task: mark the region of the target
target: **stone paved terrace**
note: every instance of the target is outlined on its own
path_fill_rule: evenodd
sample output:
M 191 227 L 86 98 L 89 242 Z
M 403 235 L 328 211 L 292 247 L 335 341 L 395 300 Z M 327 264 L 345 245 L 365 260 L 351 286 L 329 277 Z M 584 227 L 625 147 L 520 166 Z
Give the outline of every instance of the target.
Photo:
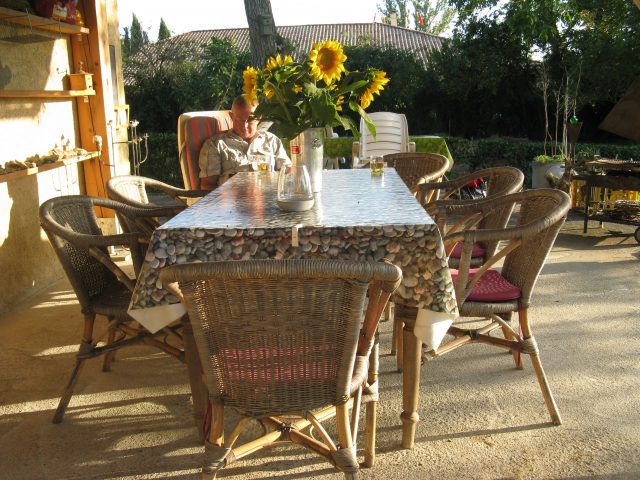
M 552 427 L 528 360 L 523 371 L 514 370 L 511 355 L 478 344 L 426 363 L 422 369 L 420 415 L 415 450 L 400 449 L 401 375 L 395 371 L 393 358 L 389 356 L 390 323 L 382 323 L 381 395 L 378 423 L 378 464 L 372 469 L 362 470 L 362 478 L 445 479 L 625 479 L 640 478 L 640 316 L 639 285 L 640 247 L 630 234 L 632 228 L 609 224 L 600 230 L 594 221 L 585 237 L 579 216 L 571 214 L 539 279 L 531 314 L 544 365 L 565 423 L 558 427 Z M 121 351 L 111 373 L 102 373 L 100 359 L 87 363 L 62 425 L 50 423 L 61 390 L 70 373 L 82 323 L 78 305 L 68 283 L 63 280 L 0 319 L 0 479 L 197 479 L 202 451 L 192 424 L 186 368 L 169 357 L 144 347 Z M 256 454 L 225 469 L 220 478 L 267 479 L 276 475 L 285 478 L 343 478 L 329 464 L 297 447 L 286 446 Z

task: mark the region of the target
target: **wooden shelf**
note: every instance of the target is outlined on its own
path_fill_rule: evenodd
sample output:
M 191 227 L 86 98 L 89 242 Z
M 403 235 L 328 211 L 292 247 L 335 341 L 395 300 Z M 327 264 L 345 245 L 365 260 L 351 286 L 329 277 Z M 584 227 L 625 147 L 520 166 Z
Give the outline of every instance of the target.
M 91 89 L 87 90 L 0 90 L 0 98 L 71 98 L 85 96 L 95 96 L 95 90 Z
M 91 32 L 88 28 L 82 27 L 64 22 L 43 18 L 26 12 L 8 9 L 0 6 L 0 20 L 11 23 L 28 27 L 35 29 L 64 34 L 80 34 L 87 35 Z
M 0 174 L 0 183 L 7 182 L 14 179 L 26 176 L 33 175 L 57 168 L 78 163 L 87 160 L 100 157 L 98 152 L 90 152 L 88 154 L 76 157 L 72 157 L 51 163 L 44 164 L 38 167 L 37 167 L 14 171 L 10 173 Z

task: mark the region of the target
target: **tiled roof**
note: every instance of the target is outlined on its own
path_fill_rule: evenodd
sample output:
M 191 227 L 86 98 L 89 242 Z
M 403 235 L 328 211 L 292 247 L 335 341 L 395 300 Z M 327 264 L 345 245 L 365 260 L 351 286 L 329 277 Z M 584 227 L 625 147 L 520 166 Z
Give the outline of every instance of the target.
M 376 46 L 389 46 L 412 51 L 421 62 L 426 65 L 430 53 L 435 50 L 439 50 L 443 40 L 441 37 L 418 31 L 380 23 L 360 23 L 356 24 L 297 25 L 293 26 L 276 26 L 278 33 L 293 44 L 296 49 L 294 56 L 302 56 L 310 50 L 314 42 L 326 39 L 338 40 L 345 45 L 354 45 L 366 43 Z M 194 31 L 170 37 L 164 42 L 172 42 L 181 41 L 191 45 L 205 46 L 213 36 L 225 40 L 231 40 L 240 52 L 250 50 L 248 28 L 227 29 Z M 125 68 L 125 78 L 128 76 Z

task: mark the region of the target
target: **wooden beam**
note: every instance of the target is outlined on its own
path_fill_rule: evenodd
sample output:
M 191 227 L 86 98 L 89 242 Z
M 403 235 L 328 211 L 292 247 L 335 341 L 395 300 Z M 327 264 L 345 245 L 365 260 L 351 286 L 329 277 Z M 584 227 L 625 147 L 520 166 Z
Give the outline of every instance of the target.
M 86 193 L 93 196 L 106 197 L 105 186 L 106 181 L 111 177 L 111 146 L 109 140 L 107 124 L 107 111 L 113 110 L 110 86 L 110 61 L 107 29 L 106 0 L 88 0 L 83 2 L 85 23 L 91 32 L 79 41 L 72 41 L 73 73 L 80 73 L 81 68 L 87 72 L 93 74 L 93 83 L 96 94 L 86 102 L 81 99 L 77 100 L 78 123 L 81 147 L 91 151 L 96 150 L 95 136 L 101 137 L 102 143 L 101 157 L 83 163 L 84 169 Z M 99 209 L 96 214 L 100 217 L 114 217 L 114 212 L 104 209 Z

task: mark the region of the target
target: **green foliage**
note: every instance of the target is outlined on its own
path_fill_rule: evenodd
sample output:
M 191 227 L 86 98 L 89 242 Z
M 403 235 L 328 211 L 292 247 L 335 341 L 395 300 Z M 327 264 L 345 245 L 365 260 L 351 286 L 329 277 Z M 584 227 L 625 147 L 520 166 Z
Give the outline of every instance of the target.
M 546 155 L 542 154 L 544 155 L 538 155 L 533 158 L 534 162 L 543 164 L 548 163 L 556 163 L 560 162 L 564 163 L 566 159 L 567 158 L 562 155 Z
M 440 35 L 447 30 L 454 18 L 456 13 L 455 9 L 449 6 L 449 0 L 412 0 L 413 10 L 413 17 L 415 29 L 419 31 L 423 31 L 435 35 Z
M 160 41 L 165 39 L 171 37 L 171 33 L 165 22 L 163 18 L 162 17 L 160 23 L 159 28 L 157 40 Z
M 431 53 L 427 74 L 416 99 L 422 107 L 429 106 L 435 112 L 434 116 L 440 131 L 444 130 L 456 136 L 483 137 L 498 134 L 512 136 L 541 137 L 544 130 L 542 102 L 536 87 L 536 69 L 528 54 L 528 49 L 518 32 L 505 22 L 495 22 L 489 19 L 469 20 L 464 31 L 458 30 L 451 41 L 444 44 L 441 51 Z
M 416 101 L 416 96 L 423 88 L 425 76 L 424 68 L 411 52 L 391 47 L 381 47 L 365 44 L 353 47 L 345 47 L 345 52 L 347 59 L 345 66 L 348 71 L 358 70 L 363 71 L 370 67 L 374 67 L 384 71 L 391 80 L 376 99 L 370 111 L 388 111 L 405 113 L 409 121 L 410 132 L 414 134 L 428 133 L 433 131 L 434 124 L 430 122 L 429 115 L 425 112 L 426 106 Z M 351 116 L 355 121 L 359 121 L 356 115 Z
M 454 161 L 453 176 L 487 167 L 509 165 L 520 169 L 525 175 L 525 185 L 530 186 L 531 173 L 530 169 L 531 161 L 542 152 L 543 143 L 505 138 L 472 140 L 456 137 L 447 137 L 446 142 Z M 148 140 L 150 155 L 148 161 L 141 165 L 141 174 L 177 186 L 183 186 L 182 176 L 177 157 L 177 135 L 173 133 L 151 133 Z M 581 160 L 592 159 L 594 154 L 605 158 L 640 159 L 640 145 L 628 143 L 626 144 L 578 144 L 576 148 L 576 159 Z M 324 145 L 324 156 L 335 158 L 344 157 L 350 159 L 354 137 L 341 137 L 327 140 Z M 425 147 L 425 138 L 411 137 L 416 143 L 417 151 L 428 151 Z
M 133 55 L 139 51 L 143 46 L 149 43 L 148 35 L 146 31 L 143 30 L 141 25 L 135 13 L 132 16 L 132 21 L 130 29 L 130 47 L 128 53 L 129 55 Z
M 181 172 L 178 160 L 177 137 L 177 133 L 151 133 L 148 139 L 148 146 L 150 154 L 148 160 L 140 166 L 140 175 L 156 179 L 180 188 L 184 186 Z
M 378 6 L 378 10 L 384 17 L 384 21 L 389 24 L 390 22 L 391 13 L 396 13 L 397 17 L 397 26 L 402 27 L 409 28 L 409 17 L 408 13 L 407 0 L 384 0 L 383 4 Z
M 240 68 L 248 63 L 249 53 L 238 54 L 231 43 L 214 38 L 205 46 L 204 50 L 179 38 L 172 38 L 149 45 L 127 63 L 126 69 L 133 81 L 125 87 L 127 100 L 131 107 L 131 117 L 140 121 L 142 132 L 175 132 L 177 127 L 177 119 L 180 114 L 189 111 L 229 109 L 232 99 L 241 92 L 242 76 Z
M 501 53 L 513 42 L 523 47 L 528 57 L 537 59 L 541 69 L 537 78 L 549 88 L 538 90 L 537 94 L 541 99 L 546 97 L 549 109 L 550 137 L 560 136 L 564 117 L 575 113 L 584 121 L 583 138 L 602 138 L 606 136 L 596 128 L 613 104 L 621 97 L 640 73 L 640 63 L 634 61 L 640 54 L 640 11 L 630 0 L 607 0 L 605 9 L 600 0 L 522 0 L 515 2 L 503 2 L 499 0 L 451 0 L 451 4 L 457 8 L 460 16 L 454 41 L 462 47 L 458 52 L 450 50 L 453 55 L 449 60 L 455 63 L 456 59 L 471 59 L 489 69 L 493 66 L 491 51 L 476 51 L 476 55 L 467 52 L 463 41 L 479 36 L 493 35 L 499 26 L 511 34 L 494 43 L 495 52 Z M 528 134 L 530 138 L 540 137 L 545 131 L 544 126 L 537 135 Z M 469 135 L 470 133 L 454 129 L 451 133 Z M 482 32 L 477 29 L 478 24 L 489 26 Z M 507 131 L 494 129 L 494 133 L 511 134 Z M 485 39 L 487 47 L 492 43 Z M 539 114 L 535 110 L 534 119 Z

